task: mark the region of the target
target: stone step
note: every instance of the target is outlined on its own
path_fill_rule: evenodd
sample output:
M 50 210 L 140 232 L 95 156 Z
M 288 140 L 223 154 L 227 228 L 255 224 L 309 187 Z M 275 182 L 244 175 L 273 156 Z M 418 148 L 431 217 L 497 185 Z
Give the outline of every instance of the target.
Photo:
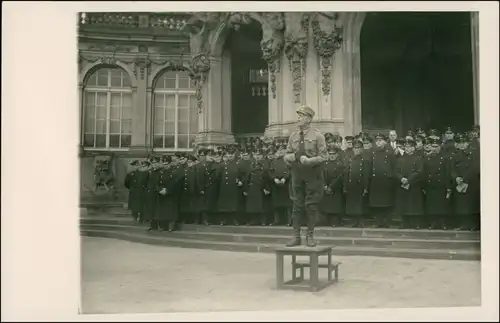
M 439 249 L 480 250 L 480 242 L 472 240 L 434 240 L 412 239 L 408 238 L 404 239 L 386 238 L 358 237 L 336 237 L 314 236 L 319 245 L 344 246 L 384 248 Z M 254 234 L 218 232 L 188 231 L 181 230 L 172 232 L 161 232 L 154 230 L 147 234 L 163 236 L 167 235 L 176 238 L 196 240 L 211 241 L 265 244 L 271 244 L 282 245 L 287 243 L 291 236 L 291 229 L 286 235 L 258 234 Z M 82 224 L 81 229 L 129 232 L 138 232 L 143 233 L 147 227 L 140 225 L 121 225 L 99 224 Z
M 155 245 L 160 245 L 172 247 L 197 248 L 201 249 L 222 250 L 244 252 L 261 252 L 274 253 L 274 249 L 283 245 L 254 243 L 212 241 L 188 239 L 176 238 L 165 235 L 152 235 L 145 232 L 129 232 L 89 229 L 84 229 L 80 231 L 82 236 L 112 238 L 134 242 Z M 371 248 L 367 247 L 339 246 L 332 249 L 333 255 L 344 256 L 367 256 L 390 257 L 429 259 L 467 260 L 480 260 L 480 251 L 462 250 L 422 249 Z
M 412 239 L 450 240 L 457 241 L 457 240 L 480 241 L 480 233 L 476 232 L 445 230 L 423 230 L 401 229 L 360 228 L 336 227 L 320 227 L 315 230 L 315 234 L 318 238 L 323 237 L 350 237 L 383 238 Z M 226 226 L 212 225 L 208 226 L 202 225 L 185 224 L 180 226 L 180 230 L 188 232 L 228 233 L 235 234 L 268 235 L 277 235 L 290 236 L 292 228 L 284 226 Z M 135 225 L 130 217 L 88 216 L 81 219 L 80 223 L 85 224 L 118 225 Z

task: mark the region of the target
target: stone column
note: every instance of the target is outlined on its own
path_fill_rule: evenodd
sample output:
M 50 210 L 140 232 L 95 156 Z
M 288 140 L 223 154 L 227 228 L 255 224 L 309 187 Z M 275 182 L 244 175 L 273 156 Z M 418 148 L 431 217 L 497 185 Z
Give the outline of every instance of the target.
M 473 83 L 474 111 L 474 122 L 479 125 L 480 121 L 480 104 L 479 99 L 480 95 L 479 90 L 479 36 L 479 16 L 478 12 L 471 12 L 471 39 L 472 61 Z
M 148 61 L 146 56 L 137 56 L 134 62 L 134 73 L 137 78 L 137 86 L 133 90 L 133 109 L 132 113 L 133 117 L 132 122 L 132 134 L 130 151 L 134 153 L 142 154 L 146 155 L 148 148 L 147 132 L 146 129 L 149 122 L 147 116 L 148 116 L 147 85 L 147 69 L 149 69 Z
M 223 99 L 223 92 L 226 87 L 230 89 L 230 81 L 223 79 L 229 75 L 227 71 L 223 72 L 223 66 L 221 57 L 212 57 L 210 60 L 210 70 L 203 85 L 202 92 L 202 111 L 200 114 L 200 130 L 196 139 L 196 144 L 211 145 L 220 145 L 229 144 L 234 142 L 234 137 L 230 130 L 231 124 L 230 120 L 231 114 L 225 110 L 230 109 L 230 94 L 228 102 L 228 98 Z

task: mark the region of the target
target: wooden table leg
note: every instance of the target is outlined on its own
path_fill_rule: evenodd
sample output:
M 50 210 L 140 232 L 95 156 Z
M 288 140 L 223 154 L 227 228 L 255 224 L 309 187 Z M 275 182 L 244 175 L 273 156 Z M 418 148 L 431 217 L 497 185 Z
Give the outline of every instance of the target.
M 283 254 L 279 253 L 277 253 L 276 256 L 276 277 L 277 289 L 281 289 L 283 287 L 284 283 L 284 258 Z
M 296 268 L 297 270 L 296 265 L 296 256 L 294 255 L 292 255 L 292 278 L 294 281 L 297 279 Z
M 318 261 L 318 257 L 317 253 L 314 253 L 310 255 L 310 287 L 311 291 L 317 291 L 319 286 Z
M 331 265 L 332 267 L 332 261 L 331 257 L 332 257 L 331 251 L 329 251 L 327 255 L 328 257 L 328 281 L 331 281 L 332 279 L 332 270 Z

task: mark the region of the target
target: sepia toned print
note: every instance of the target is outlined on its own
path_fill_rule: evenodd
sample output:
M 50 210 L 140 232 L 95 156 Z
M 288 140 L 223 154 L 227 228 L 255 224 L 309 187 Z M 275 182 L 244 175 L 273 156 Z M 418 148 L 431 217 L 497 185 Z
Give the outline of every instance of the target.
M 480 306 L 480 212 L 480 134 L 478 92 L 478 15 L 474 12 L 88 12 L 78 14 L 78 65 L 80 125 L 80 231 L 82 238 L 82 310 L 84 314 L 229 310 L 261 310 L 468 306 Z

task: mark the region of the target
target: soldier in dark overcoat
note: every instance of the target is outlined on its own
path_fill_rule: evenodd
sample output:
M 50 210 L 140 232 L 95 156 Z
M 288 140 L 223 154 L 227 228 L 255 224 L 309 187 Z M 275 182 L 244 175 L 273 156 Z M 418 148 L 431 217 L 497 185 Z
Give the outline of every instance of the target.
M 334 227 L 342 225 L 342 216 L 344 212 L 344 199 L 342 186 L 345 169 L 344 161 L 342 160 L 340 155 L 341 149 L 335 146 L 328 151 L 328 160 L 323 165 L 324 191 L 324 195 L 319 207 L 321 213 L 329 225 Z
M 424 147 L 425 143 L 425 137 L 421 135 L 417 135 L 415 138 L 415 153 L 416 155 L 421 157 L 425 156 L 425 151 Z
M 346 167 L 343 179 L 343 189 L 346 200 L 345 212 L 346 216 L 355 218 L 354 227 L 363 227 L 363 218 L 367 211 L 365 202 L 368 192 L 371 169 L 370 160 L 365 158 L 363 154 L 363 145 L 360 141 L 355 141 L 353 146 L 354 152 L 354 156 L 346 162 Z
M 454 139 L 455 134 L 454 133 L 451 127 L 447 127 L 444 133 L 444 138 L 443 142 L 441 146 L 441 152 L 444 156 L 448 158 L 452 156 L 456 151 L 456 146 L 455 148 L 456 143 Z
M 476 201 L 476 193 L 479 188 L 479 173 L 480 165 L 475 154 L 468 146 L 468 138 L 458 133 L 455 138 L 457 145 L 457 150 L 450 158 L 450 169 L 452 184 L 454 199 L 453 197 L 454 207 L 454 215 L 458 217 L 457 221 L 459 224 L 457 228 L 468 230 L 475 229 L 475 217 L 479 215 L 479 211 Z
M 264 198 L 271 193 L 269 171 L 263 158 L 264 153 L 262 149 L 256 149 L 254 153 L 254 159 L 250 167 L 250 171 L 244 180 L 243 185 L 243 193 L 246 197 L 246 213 L 249 215 L 251 223 L 259 221 L 262 226 L 266 225 Z
M 241 175 L 242 179 L 247 178 L 249 174 L 252 161 L 252 149 L 249 147 L 241 151 L 240 152 L 239 160 Z M 243 193 L 243 185 L 239 185 L 238 188 L 238 222 L 245 224 L 250 225 L 250 217 L 246 213 L 246 197 Z M 243 179 L 241 183 L 243 184 Z
M 142 206 L 142 199 L 144 191 L 142 187 L 138 177 L 140 165 L 139 161 L 135 160 L 130 163 L 131 169 L 125 177 L 124 182 L 124 186 L 129 190 L 128 199 L 128 203 L 127 205 L 132 214 L 132 216 L 135 222 L 139 222 L 141 213 L 143 213 Z
M 171 170 L 175 163 L 172 160 L 171 156 L 162 156 L 156 170 L 157 177 L 156 175 L 157 188 L 156 186 L 158 204 L 155 213 L 154 219 L 158 227 L 158 230 L 161 232 L 168 228 L 168 221 L 166 213 L 170 212 L 172 207 L 172 199 L 166 196 L 166 188 L 168 185 L 169 178 L 169 174 L 171 174 Z
M 161 195 L 159 201 L 159 217 L 162 222 L 166 224 L 163 228 L 168 224 L 168 231 L 170 232 L 175 230 L 177 221 L 179 220 L 179 203 L 181 194 L 187 159 L 185 154 L 179 152 L 175 154 L 176 158 L 176 161 L 171 163 L 168 170 L 164 172 L 164 176 L 159 183 L 159 194 Z
M 387 141 L 385 135 L 381 133 L 377 133 L 376 138 L 376 147 L 372 148 L 370 156 L 371 174 L 370 182 L 368 191 L 369 205 L 370 213 L 377 218 L 378 227 L 389 227 L 394 198 L 394 193 L 395 189 L 394 184 L 394 171 L 396 160 L 395 154 L 391 148 L 386 146 Z
M 145 209 L 144 207 L 145 220 L 148 224 L 147 230 L 149 231 L 154 229 L 158 229 L 158 224 L 156 220 L 156 214 L 158 207 L 158 190 L 159 170 L 162 166 L 159 158 L 153 155 L 150 159 L 150 166 L 147 171 L 148 175 L 148 179 L 147 186 L 145 194 Z
M 198 204 L 196 210 L 197 214 L 194 214 L 194 223 L 197 224 L 203 223 L 208 226 L 208 218 L 206 212 L 204 192 L 205 186 L 205 179 L 207 164 L 206 158 L 207 159 L 208 150 L 204 147 L 200 147 L 197 152 L 198 161 L 194 164 L 195 170 L 198 193 L 199 195 Z
M 186 167 L 184 167 L 184 174 L 183 183 L 180 196 L 180 208 L 181 218 L 184 223 L 195 223 L 197 219 L 197 215 L 199 214 L 200 204 L 201 203 L 200 198 L 201 196 L 199 191 L 196 165 L 197 159 L 194 155 L 188 155 L 187 160 Z
M 276 153 L 276 158 L 271 162 L 270 167 L 271 189 L 271 195 L 273 203 L 273 207 L 274 221 L 271 225 L 278 225 L 284 223 L 291 223 L 291 210 L 292 202 L 289 195 L 289 185 L 291 177 L 290 167 L 285 162 L 283 158 L 286 152 L 286 145 L 282 144 Z
M 217 206 L 218 202 L 219 182 L 219 178 L 217 178 L 217 169 L 218 165 L 216 161 L 220 153 L 212 149 L 207 152 L 206 161 L 203 166 L 204 177 L 202 189 L 202 195 L 204 196 L 203 219 L 205 225 L 212 223 L 217 223 Z
M 402 228 L 413 228 L 418 229 L 423 228 L 427 225 L 423 222 L 424 210 L 422 186 L 423 157 L 417 154 L 415 150 L 415 140 L 408 139 L 405 145 L 405 153 L 402 157 L 397 159 L 395 169 L 395 182 L 397 189 L 395 199 L 395 214 L 402 216 Z
M 219 182 L 218 199 L 217 209 L 220 216 L 220 226 L 229 223 L 239 226 L 238 215 L 238 204 L 240 201 L 240 194 L 242 193 L 240 189 L 243 185 L 242 173 L 240 167 L 240 161 L 235 158 L 236 149 L 231 146 L 225 149 L 222 162 L 217 166 L 216 175 L 217 181 Z
M 449 166 L 449 160 L 445 155 L 440 152 L 440 140 L 435 138 L 429 139 L 432 148 L 431 153 L 424 158 L 423 185 L 423 189 L 425 193 L 425 209 L 431 229 L 447 229 L 449 224 L 449 217 L 450 209 L 449 200 L 452 194 Z

